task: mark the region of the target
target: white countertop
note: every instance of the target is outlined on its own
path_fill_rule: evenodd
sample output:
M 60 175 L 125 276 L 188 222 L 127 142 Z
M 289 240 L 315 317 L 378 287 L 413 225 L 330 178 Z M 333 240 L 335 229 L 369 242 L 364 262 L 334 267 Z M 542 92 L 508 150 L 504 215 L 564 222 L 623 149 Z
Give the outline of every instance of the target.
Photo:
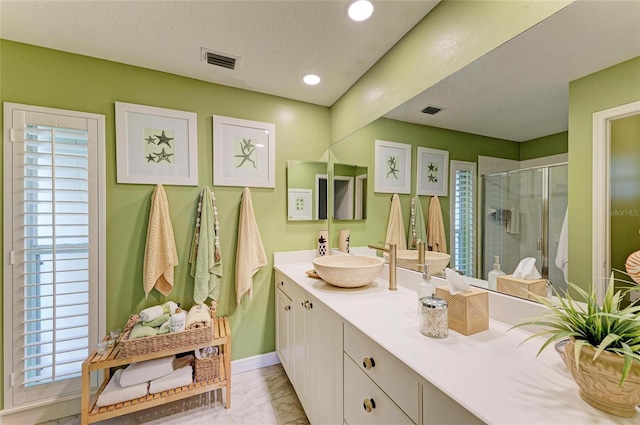
M 470 336 L 465 336 L 450 330 L 448 338 L 441 340 L 431 339 L 421 334 L 418 327 L 417 299 L 415 291 L 398 285 L 398 291 L 389 291 L 387 281 L 379 278 L 363 288 L 345 289 L 335 287 L 320 280 L 310 278 L 304 273 L 313 267 L 310 261 L 282 264 L 276 260 L 275 268 L 295 281 L 313 296 L 391 353 L 422 377 L 437 387 L 483 421 L 492 424 L 639 424 L 639 418 L 625 419 L 609 415 L 592 407 L 580 399 L 577 386 L 552 346 L 535 357 L 544 340 L 540 338 L 517 346 L 531 334 L 521 329 L 508 330 L 510 325 L 490 319 L 490 329 Z

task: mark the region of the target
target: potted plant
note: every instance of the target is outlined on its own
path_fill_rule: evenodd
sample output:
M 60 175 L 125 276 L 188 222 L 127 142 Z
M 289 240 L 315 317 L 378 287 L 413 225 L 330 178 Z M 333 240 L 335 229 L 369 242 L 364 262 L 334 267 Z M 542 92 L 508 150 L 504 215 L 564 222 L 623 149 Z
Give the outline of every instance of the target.
M 640 404 L 640 306 L 637 301 L 622 309 L 621 303 L 628 292 L 640 289 L 636 287 L 614 291 L 614 278 L 612 273 L 602 306 L 598 306 L 594 289 L 587 292 L 574 284 L 568 283 L 578 296 L 574 299 L 568 293 L 560 295 L 554 290 L 557 300 L 536 296 L 536 299 L 549 309 L 540 317 L 515 326 L 538 325 L 544 329 L 528 338 L 522 343 L 539 336 L 549 337 L 539 350 L 538 354 L 550 345 L 563 339 L 571 338 L 565 347 L 564 359 L 567 366 L 580 388 L 579 393 L 582 399 L 594 407 L 611 414 L 624 417 L 633 417 L 636 413 L 635 407 Z

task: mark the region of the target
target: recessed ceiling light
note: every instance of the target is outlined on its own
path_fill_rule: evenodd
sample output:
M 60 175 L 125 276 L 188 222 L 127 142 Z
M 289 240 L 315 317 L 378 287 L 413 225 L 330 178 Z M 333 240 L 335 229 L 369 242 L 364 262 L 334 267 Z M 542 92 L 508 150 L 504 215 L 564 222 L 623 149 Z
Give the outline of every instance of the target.
M 303 82 L 309 85 L 317 85 L 321 80 L 321 79 L 318 75 L 314 74 L 307 74 L 303 76 Z
M 372 15 L 374 8 L 372 3 L 368 0 L 356 0 L 349 3 L 347 7 L 347 11 L 348 15 L 352 20 L 357 21 L 363 21 L 367 19 Z

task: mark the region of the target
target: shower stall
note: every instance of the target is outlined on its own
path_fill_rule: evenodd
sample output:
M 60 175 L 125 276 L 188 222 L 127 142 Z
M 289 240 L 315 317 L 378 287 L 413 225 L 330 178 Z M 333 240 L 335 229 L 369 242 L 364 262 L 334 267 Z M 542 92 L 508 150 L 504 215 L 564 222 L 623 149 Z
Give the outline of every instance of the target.
M 507 274 L 512 274 L 522 258 L 531 257 L 536 259 L 536 267 L 542 276 L 550 281 L 556 290 L 567 290 L 563 272 L 555 263 L 562 264 L 565 257 L 562 245 L 566 246 L 566 231 L 562 231 L 568 203 L 568 168 L 567 163 L 492 174 L 482 176 L 481 232 L 480 271 L 482 278 L 487 279 L 489 271 L 493 269 L 494 256 L 499 256 L 502 270 Z M 558 257 L 559 244 L 562 249 Z

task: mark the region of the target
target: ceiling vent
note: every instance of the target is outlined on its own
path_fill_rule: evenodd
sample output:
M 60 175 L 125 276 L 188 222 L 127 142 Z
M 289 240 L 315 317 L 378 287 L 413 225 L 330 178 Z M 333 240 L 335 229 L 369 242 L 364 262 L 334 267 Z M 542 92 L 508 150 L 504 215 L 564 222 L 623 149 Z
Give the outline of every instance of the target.
M 437 106 L 430 105 L 426 107 L 420 112 L 431 115 L 435 115 L 446 108 L 437 107 Z
M 239 65 L 241 58 L 236 56 L 231 55 L 202 48 L 201 51 L 201 60 L 206 62 L 211 65 L 233 70 L 235 70 Z

